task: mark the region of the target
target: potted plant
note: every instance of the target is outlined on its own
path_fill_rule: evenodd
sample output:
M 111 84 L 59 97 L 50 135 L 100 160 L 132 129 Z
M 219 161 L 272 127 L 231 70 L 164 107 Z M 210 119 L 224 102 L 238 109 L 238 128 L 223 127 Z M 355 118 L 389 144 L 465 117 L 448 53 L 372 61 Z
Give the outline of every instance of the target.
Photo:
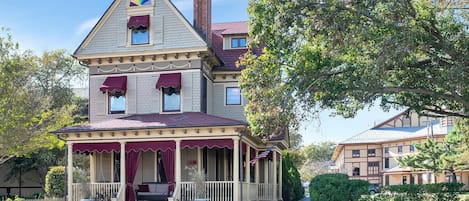
M 194 166 L 187 168 L 189 171 L 189 175 L 192 181 L 194 182 L 195 186 L 196 198 L 193 200 L 198 201 L 207 201 L 211 200 L 207 197 L 206 186 L 206 175 L 201 171 L 199 172 L 195 166 Z

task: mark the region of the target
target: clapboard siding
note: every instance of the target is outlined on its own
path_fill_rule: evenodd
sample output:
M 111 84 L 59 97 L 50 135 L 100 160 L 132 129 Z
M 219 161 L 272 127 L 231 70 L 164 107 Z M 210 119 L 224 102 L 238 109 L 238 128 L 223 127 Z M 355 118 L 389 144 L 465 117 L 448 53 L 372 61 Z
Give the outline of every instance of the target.
M 233 105 L 225 105 L 225 87 L 227 87 L 238 86 L 235 84 L 227 84 L 215 83 L 217 84 L 213 84 L 213 94 L 212 99 L 213 97 L 212 105 L 213 109 L 212 110 L 213 115 L 239 120 L 246 121 L 246 119 L 244 115 L 244 107 L 247 101 L 242 96 L 242 105 L 237 106 Z
M 90 123 L 136 114 L 160 113 L 161 104 L 161 92 L 156 89 L 156 83 L 160 75 L 160 72 L 148 72 L 150 73 L 128 74 L 119 74 L 118 76 L 126 75 L 127 77 L 126 108 L 126 114 L 108 114 L 107 94 L 103 94 L 99 89 L 101 85 L 104 81 L 106 76 L 92 76 L 90 79 Z M 182 73 L 182 108 L 183 112 L 200 112 L 200 91 L 201 71 L 183 72 Z M 116 76 L 118 75 L 108 75 L 111 76 Z
M 155 7 L 150 20 L 151 40 L 151 45 L 135 46 L 129 46 L 127 41 L 129 37 L 128 36 L 127 21 L 128 17 L 126 4 L 129 2 L 125 0 L 121 0 L 110 16 L 97 31 L 95 35 L 90 35 L 91 39 L 89 43 L 78 51 L 77 54 L 112 53 L 129 52 L 127 53 L 153 50 L 157 50 L 200 47 L 206 46 L 206 43 L 193 31 L 191 26 L 187 26 L 188 22 L 184 18 L 178 17 L 179 14 L 169 7 L 173 5 L 165 0 L 155 0 Z

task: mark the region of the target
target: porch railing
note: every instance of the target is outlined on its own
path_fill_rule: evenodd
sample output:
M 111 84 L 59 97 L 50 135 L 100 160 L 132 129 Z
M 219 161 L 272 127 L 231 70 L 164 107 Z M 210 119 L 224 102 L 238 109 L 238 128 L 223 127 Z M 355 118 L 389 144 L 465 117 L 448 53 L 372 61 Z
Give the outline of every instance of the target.
M 120 188 L 120 183 L 88 183 L 84 184 L 80 183 L 76 183 L 72 184 L 72 200 L 75 201 L 80 201 L 80 199 L 84 199 L 91 198 L 99 200 L 109 200 L 112 198 L 116 198 L 119 192 Z
M 204 198 L 208 198 L 212 201 L 233 201 L 233 192 L 234 182 L 232 181 L 208 181 L 206 182 L 205 183 L 205 190 L 206 194 Z M 193 200 L 198 197 L 197 196 L 197 191 L 195 182 L 181 182 L 181 186 L 180 191 L 181 200 Z
M 273 184 L 269 184 L 261 183 L 256 185 L 258 185 L 258 196 L 257 200 L 273 200 L 274 193 L 273 190 Z

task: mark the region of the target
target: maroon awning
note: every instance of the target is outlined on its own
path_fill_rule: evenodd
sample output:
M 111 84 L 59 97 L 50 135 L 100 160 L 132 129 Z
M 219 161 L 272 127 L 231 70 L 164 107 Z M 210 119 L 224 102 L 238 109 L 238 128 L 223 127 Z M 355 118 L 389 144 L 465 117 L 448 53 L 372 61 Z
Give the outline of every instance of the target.
M 118 92 L 125 93 L 127 84 L 127 76 L 118 76 L 116 77 L 107 77 L 105 81 L 103 83 L 100 88 L 100 91 L 105 92 Z
M 144 15 L 140 16 L 131 16 L 129 20 L 127 25 L 129 29 L 140 28 L 138 27 L 148 28 L 149 26 L 149 15 Z
M 157 90 L 158 89 L 165 88 L 173 87 L 172 88 L 180 89 L 181 87 L 181 73 L 172 73 L 170 74 L 161 74 L 156 85 Z
M 73 144 L 73 152 L 78 152 L 82 153 L 87 152 L 98 152 L 100 153 L 105 152 L 109 153 L 114 151 L 115 152 L 120 152 L 120 143 L 116 142 L 111 142 L 113 143 L 83 143 Z
M 233 149 L 233 140 L 231 139 L 213 139 L 208 140 L 185 140 L 181 141 L 181 145 L 180 143 L 181 148 L 202 148 L 207 147 L 211 149 L 212 148 L 224 148 Z
M 147 141 L 145 142 L 130 142 L 126 144 L 126 152 L 135 151 L 150 151 L 148 150 L 155 151 L 155 152 L 159 150 L 161 151 L 174 150 L 176 146 L 174 141 Z

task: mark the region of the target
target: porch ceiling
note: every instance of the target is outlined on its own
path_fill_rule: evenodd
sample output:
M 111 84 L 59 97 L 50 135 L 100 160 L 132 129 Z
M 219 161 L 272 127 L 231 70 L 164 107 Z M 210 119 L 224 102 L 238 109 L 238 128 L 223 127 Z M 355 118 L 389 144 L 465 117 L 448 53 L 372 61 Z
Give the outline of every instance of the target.
M 76 126 L 66 127 L 60 129 L 52 132 L 56 133 L 87 132 L 100 131 L 135 130 L 140 129 L 152 129 L 175 128 L 205 127 L 222 126 L 247 126 L 246 122 L 209 115 L 204 113 L 190 112 L 174 114 L 153 114 L 135 115 L 94 123 Z

